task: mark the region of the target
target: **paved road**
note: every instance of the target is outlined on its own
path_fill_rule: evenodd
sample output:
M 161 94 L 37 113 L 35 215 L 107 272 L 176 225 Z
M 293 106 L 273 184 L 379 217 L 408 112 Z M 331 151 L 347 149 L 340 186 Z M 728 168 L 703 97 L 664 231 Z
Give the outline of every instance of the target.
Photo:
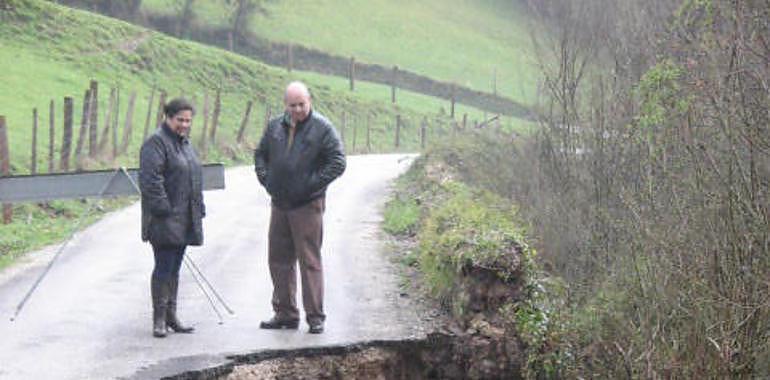
M 151 338 L 151 306 L 149 289 L 152 255 L 150 247 L 139 240 L 139 204 L 111 214 L 76 236 L 15 322 L 8 321 L 17 303 L 43 268 L 54 249 L 43 250 L 0 274 L 0 379 L 64 379 L 153 378 L 220 363 L 226 354 L 251 352 L 268 348 L 286 348 L 340 344 L 371 339 L 394 339 L 419 335 L 422 329 L 417 312 L 404 307 L 398 296 L 398 275 L 384 254 L 378 225 L 391 180 L 407 168 L 413 157 L 400 155 L 350 156 L 346 174 L 332 185 L 328 194 L 323 255 L 326 272 L 327 331 L 321 335 L 308 335 L 304 323 L 298 331 L 267 331 L 258 329 L 258 322 L 271 316 L 270 297 L 272 289 L 266 264 L 269 200 L 249 167 L 232 168 L 226 172 L 226 190 L 206 192 L 207 214 L 204 224 L 206 244 L 187 251 L 236 312 L 220 323 L 187 271 L 183 269 L 180 288 L 180 317 L 197 328 L 193 335 L 170 334 L 166 339 Z

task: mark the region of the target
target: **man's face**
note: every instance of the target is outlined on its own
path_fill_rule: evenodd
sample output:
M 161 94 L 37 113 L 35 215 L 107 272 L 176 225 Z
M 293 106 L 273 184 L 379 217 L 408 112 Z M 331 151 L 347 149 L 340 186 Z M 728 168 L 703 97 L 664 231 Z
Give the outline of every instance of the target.
M 301 91 L 294 91 L 290 90 L 286 93 L 285 102 L 286 111 L 290 114 L 292 123 L 296 125 L 297 123 L 306 119 L 310 113 L 311 103 L 309 96 Z

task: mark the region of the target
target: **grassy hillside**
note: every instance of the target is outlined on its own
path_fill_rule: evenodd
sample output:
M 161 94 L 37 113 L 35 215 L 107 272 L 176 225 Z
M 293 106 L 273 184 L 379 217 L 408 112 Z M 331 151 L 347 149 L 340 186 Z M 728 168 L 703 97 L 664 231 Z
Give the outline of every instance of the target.
M 291 79 L 304 79 L 314 91 L 317 107 L 340 125 L 343 112 L 347 119 L 363 123 L 366 113 L 370 113 L 373 127 L 372 144 L 375 151 L 392 150 L 392 131 L 396 113 L 402 114 L 408 128 L 402 137 L 402 150 L 415 150 L 419 147 L 416 127 L 424 115 L 437 124 L 446 124 L 438 114 L 441 108 L 448 109 L 446 102 L 433 98 L 401 91 L 397 107 L 381 100 L 389 91 L 389 87 L 362 83 L 354 94 L 346 90 L 347 82 L 342 79 L 301 72 L 288 73 L 221 50 L 190 42 L 181 41 L 122 22 L 85 12 L 62 7 L 44 1 L 14 0 L 8 3 L 12 11 L 0 11 L 0 60 L 4 69 L 0 76 L 0 114 L 7 117 L 10 135 L 13 172 L 25 173 L 29 164 L 29 148 L 31 141 L 32 107 L 38 107 L 40 114 L 39 150 L 48 145 L 48 102 L 53 99 L 56 105 L 57 140 L 61 138 L 62 100 L 65 95 L 75 98 L 75 128 L 79 125 L 84 90 L 92 78 L 100 82 L 100 114 L 103 119 L 110 87 L 120 87 L 121 129 L 130 91 L 138 94 L 133 120 L 134 132 L 128 156 L 120 158 L 120 163 L 127 165 L 133 164 L 147 113 L 150 92 L 153 86 L 165 89 L 171 96 L 184 95 L 196 101 L 200 110 L 204 92 L 213 98 L 214 89 L 221 87 L 223 96 L 218 149 L 210 151 L 210 160 L 248 159 L 248 153 L 234 145 L 233 141 L 248 100 L 258 99 L 247 132 L 247 144 L 252 146 L 258 137 L 265 110 L 265 103 L 270 104 L 274 113 L 281 110 L 282 87 Z M 472 119 L 482 119 L 481 111 L 460 107 L 458 113 L 469 112 Z M 202 123 L 199 114 L 192 137 L 198 139 Z M 363 133 L 358 133 L 358 147 L 363 146 Z M 44 166 L 42 153 L 38 165 Z M 364 125 L 357 125 L 360 132 Z
M 419 149 L 417 125 L 426 116 L 432 127 L 429 136 L 441 133 L 434 127 L 447 125 L 449 120 L 438 111 L 449 105 L 434 98 L 399 91 L 399 105 L 379 101 L 380 93 L 389 94 L 389 87 L 362 83 L 354 94 L 349 93 L 346 80 L 301 72 L 289 74 L 284 70 L 267 66 L 228 52 L 194 43 L 181 41 L 119 21 L 39 0 L 7 0 L 0 13 L 0 115 L 6 116 L 10 142 L 12 174 L 29 173 L 32 117 L 32 108 L 39 109 L 38 169 L 45 172 L 48 141 L 48 104 L 53 99 L 55 103 L 55 156 L 58 169 L 63 120 L 63 97 L 74 97 L 74 134 L 79 130 L 84 91 L 92 79 L 99 81 L 100 132 L 111 87 L 120 88 L 120 132 L 121 136 L 130 92 L 137 92 L 136 108 L 132 119 L 134 131 L 127 153 L 113 161 L 105 158 L 89 161 L 86 168 L 135 166 L 148 107 L 152 107 L 153 117 L 157 104 L 148 104 L 152 87 L 165 89 L 171 96 L 185 95 L 197 103 L 199 111 L 193 126 L 193 139 L 197 142 L 202 135 L 201 103 L 205 92 L 212 98 L 216 88 L 222 89 L 222 110 L 217 142 L 208 152 L 208 161 L 250 162 L 250 147 L 254 147 L 262 128 L 266 105 L 271 105 L 274 114 L 281 111 L 282 88 L 292 79 L 304 79 L 314 92 L 316 107 L 342 127 L 342 114 L 348 121 L 345 139 L 348 151 L 353 151 L 352 128 L 357 127 L 357 151 L 361 152 L 365 142 L 364 124 L 368 114 L 372 123 L 372 151 L 393 151 L 393 127 L 396 114 L 401 114 L 404 121 L 399 151 L 414 151 Z M 51 202 L 43 205 L 25 204 L 14 207 L 14 223 L 0 226 L 0 268 L 22 252 L 57 241 L 64 237 L 75 220 L 90 206 L 81 202 Z M 248 100 L 256 100 L 243 146 L 233 142 Z M 90 219 L 124 203 L 118 202 L 100 202 L 99 210 Z M 473 118 L 482 118 L 480 111 L 459 107 L 458 112 L 470 112 Z M 508 124 L 515 126 L 516 121 L 506 120 Z
M 396 65 L 439 80 L 452 81 L 478 90 L 491 92 L 494 74 L 496 70 L 498 94 L 525 103 L 530 103 L 535 91 L 535 73 L 530 57 L 531 45 L 526 26 L 526 14 L 515 2 L 500 0 L 369 0 L 365 2 L 350 0 L 300 0 L 294 1 L 274 0 L 262 2 L 266 12 L 260 12 L 253 18 L 250 28 L 257 34 L 271 40 L 306 45 L 334 54 L 356 57 L 360 61 L 389 65 Z M 194 2 L 197 19 L 204 23 L 221 26 L 227 25 L 230 9 L 224 5 L 224 0 L 198 0 Z M 147 10 L 175 15 L 180 7 L 176 0 L 144 0 L 141 5 Z

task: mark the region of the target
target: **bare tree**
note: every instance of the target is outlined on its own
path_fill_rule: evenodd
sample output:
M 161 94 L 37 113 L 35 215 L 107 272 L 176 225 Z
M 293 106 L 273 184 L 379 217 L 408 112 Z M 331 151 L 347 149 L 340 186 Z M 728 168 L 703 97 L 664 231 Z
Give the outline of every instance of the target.
M 229 21 L 231 28 L 229 35 L 229 47 L 231 51 L 234 50 L 238 40 L 245 36 L 254 15 L 256 11 L 264 11 L 263 4 L 265 0 L 225 0 L 225 2 L 230 9 L 230 14 Z
M 195 0 L 175 0 L 174 5 L 177 11 L 177 21 L 175 27 L 175 35 L 180 38 L 184 38 L 186 37 L 190 27 L 195 21 L 196 13 L 195 15 L 194 8 Z
M 543 75 L 542 96 L 539 106 L 541 131 L 517 154 L 510 192 L 533 223 L 541 244 L 542 260 L 570 284 L 576 320 L 584 312 L 603 322 L 574 331 L 579 337 L 556 350 L 573 348 L 575 364 L 560 377 L 653 378 L 762 378 L 770 376 L 770 288 L 766 279 L 770 269 L 770 115 L 769 61 L 770 9 L 763 0 L 667 1 L 600 0 L 590 1 L 551 0 L 530 2 L 538 30 L 534 37 L 539 66 Z

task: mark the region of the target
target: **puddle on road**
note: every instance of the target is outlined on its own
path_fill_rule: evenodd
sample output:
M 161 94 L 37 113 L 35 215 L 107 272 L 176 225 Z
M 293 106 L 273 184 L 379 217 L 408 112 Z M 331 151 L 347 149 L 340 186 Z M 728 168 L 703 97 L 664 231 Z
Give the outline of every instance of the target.
M 395 380 L 491 378 L 519 379 L 518 364 L 492 357 L 479 358 L 480 350 L 468 349 L 466 339 L 442 334 L 433 334 L 424 340 L 376 341 L 345 346 L 319 347 L 290 350 L 273 350 L 229 357 L 230 363 L 221 366 L 178 374 L 166 379 L 189 380 L 304 379 L 371 379 Z M 496 356 L 499 350 L 490 350 L 484 356 Z

